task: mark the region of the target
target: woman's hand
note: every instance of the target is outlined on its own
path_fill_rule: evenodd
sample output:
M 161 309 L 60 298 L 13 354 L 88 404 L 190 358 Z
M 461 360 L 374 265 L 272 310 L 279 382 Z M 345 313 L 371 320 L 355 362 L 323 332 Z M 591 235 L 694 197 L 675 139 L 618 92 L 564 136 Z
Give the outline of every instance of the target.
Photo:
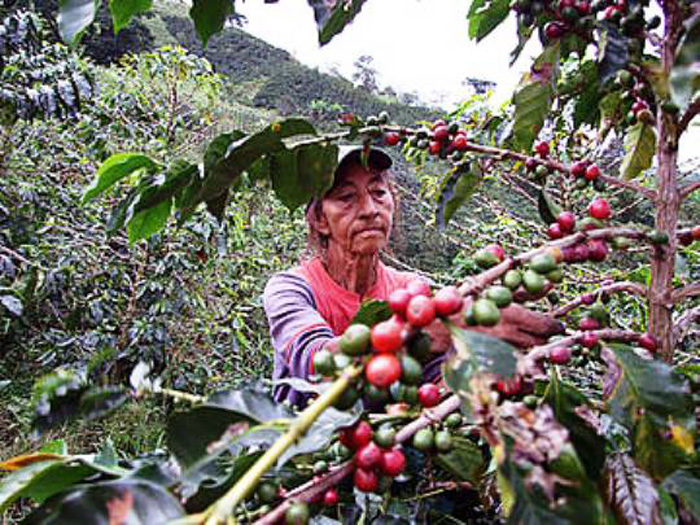
M 485 327 L 481 326 L 471 327 L 466 325 L 463 314 L 458 314 L 451 317 L 451 321 L 462 328 L 476 331 L 499 338 L 517 347 L 526 348 L 544 344 L 551 336 L 563 333 L 565 327 L 562 323 L 548 316 L 526 308 L 518 304 L 513 304 L 500 310 L 500 320 L 498 324 L 492 327 Z M 432 339 L 431 350 L 435 353 L 443 353 L 450 349 L 452 345 L 449 329 L 439 320 L 437 320 L 423 329 Z

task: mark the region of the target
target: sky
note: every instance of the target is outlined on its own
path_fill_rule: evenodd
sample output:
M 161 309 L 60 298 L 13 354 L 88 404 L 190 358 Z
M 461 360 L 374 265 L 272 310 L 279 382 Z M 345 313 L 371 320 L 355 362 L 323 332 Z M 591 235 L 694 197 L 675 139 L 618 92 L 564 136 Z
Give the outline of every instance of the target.
M 527 70 L 531 57 L 538 52 L 539 44 L 534 42 L 523 54 L 523 58 L 511 69 L 508 64 L 510 52 L 516 45 L 514 20 L 509 20 L 478 45 L 468 38 L 468 25 L 466 16 L 470 0 L 369 0 L 351 24 L 328 44 L 319 47 L 313 12 L 305 0 L 282 0 L 274 4 L 265 4 L 257 0 L 236 3 L 236 11 L 248 17 L 246 31 L 278 47 L 285 49 L 302 62 L 328 72 L 334 68 L 347 78 L 351 78 L 356 59 L 365 54 L 373 57 L 373 66 L 377 69 L 380 86 L 390 86 L 398 92 L 417 92 L 423 100 L 432 101 L 442 97 L 449 101 L 456 102 L 466 97 L 462 82 L 467 76 L 498 83 L 497 98 L 504 99 L 517 83 L 523 71 Z

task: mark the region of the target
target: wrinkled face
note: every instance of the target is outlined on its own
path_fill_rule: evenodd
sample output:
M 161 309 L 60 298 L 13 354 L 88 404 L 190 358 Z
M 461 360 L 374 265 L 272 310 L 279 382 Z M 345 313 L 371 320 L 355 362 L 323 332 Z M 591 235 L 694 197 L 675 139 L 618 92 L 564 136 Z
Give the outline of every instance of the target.
M 388 181 L 380 174 L 368 171 L 358 164 L 353 164 L 346 169 L 331 191 L 325 196 L 321 204 L 321 215 L 317 228 L 320 233 L 328 237 L 329 249 L 335 249 L 350 254 L 367 255 L 375 253 L 386 246 L 391 231 L 394 209 L 394 200 L 390 190 Z

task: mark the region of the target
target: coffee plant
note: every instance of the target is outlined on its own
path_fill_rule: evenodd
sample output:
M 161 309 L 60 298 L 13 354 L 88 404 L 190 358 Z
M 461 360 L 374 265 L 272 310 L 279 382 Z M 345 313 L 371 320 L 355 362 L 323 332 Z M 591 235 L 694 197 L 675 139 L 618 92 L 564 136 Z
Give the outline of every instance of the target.
M 37 385 L 35 426 L 39 431 L 71 417 L 95 418 L 146 396 L 164 396 L 189 406 L 172 414 L 167 429 L 168 451 L 132 460 L 120 460 L 108 445 L 98 455 L 71 455 L 60 442 L 0 464 L 9 473 L 0 484 L 0 510 L 22 496 L 40 503 L 29 522 L 60 523 L 76 520 L 146 523 L 325 522 L 357 520 L 411 522 L 502 520 L 512 523 L 693 523 L 700 519 L 700 480 L 696 424 L 700 371 L 694 357 L 678 359 L 692 326 L 700 317 L 700 286 L 675 272 L 684 253 L 694 266 L 700 225 L 683 219 L 700 181 L 678 169 L 679 141 L 700 111 L 699 80 L 700 12 L 697 3 L 667 0 L 655 6 L 632 0 L 473 0 L 468 16 L 470 36 L 480 41 L 512 13 L 517 16 L 518 54 L 535 33 L 544 47 L 514 94 L 512 109 L 480 119 L 481 111 L 409 127 L 395 125 L 386 113 L 365 118 L 344 113 L 336 133 L 320 133 L 303 119 L 289 118 L 252 133 L 235 130 L 212 139 L 199 162 L 137 153 L 117 153 L 104 161 L 82 199 L 88 203 L 119 186 L 125 189 L 109 223 L 116 229 L 126 228 L 132 244 L 166 228 L 171 217 L 184 224 L 202 204 L 219 220 L 244 180 L 268 180 L 280 201 L 293 210 L 329 188 L 340 141 L 395 147 L 416 164 L 437 163 L 444 171 L 437 197 L 437 221 L 446 224 L 489 177 L 504 178 L 535 202 L 543 222 L 541 244 L 522 253 L 510 253 L 495 242 L 471 256 L 478 271 L 455 285 L 435 290 L 420 280 L 392 293 L 387 301 L 365 303 L 339 341 L 339 352 L 320 351 L 313 357 L 314 376 L 283 381 L 312 399 L 302 411 L 275 402 L 265 384 L 203 397 L 165 387 L 145 362 L 135 366 L 128 385 L 95 385 L 65 370 L 46 377 Z M 596 280 L 573 300 L 552 308 L 553 316 L 567 320 L 567 329 L 544 344 L 520 350 L 486 334 L 508 314 L 513 301 L 535 305 L 566 284 L 578 267 L 598 268 L 619 250 L 645 258 L 648 278 Z M 433 344 L 425 328 L 437 321 L 450 332 L 453 348 L 442 365 L 443 384 L 423 383 L 423 369 Z M 313 2 L 323 43 L 341 30 L 364 1 Z M 194 3 L 191 13 L 203 41 L 219 30 L 232 11 L 232 2 Z M 62 2 L 62 20 L 72 38 L 90 22 L 84 2 Z M 610 137 L 621 137 L 624 145 L 621 163 L 602 163 Z M 610 302 L 637 305 L 632 325 L 609 314 Z M 114 3 L 111 11 L 124 22 L 151 4 Z M 645 204 L 637 214 L 626 213 L 635 198 Z

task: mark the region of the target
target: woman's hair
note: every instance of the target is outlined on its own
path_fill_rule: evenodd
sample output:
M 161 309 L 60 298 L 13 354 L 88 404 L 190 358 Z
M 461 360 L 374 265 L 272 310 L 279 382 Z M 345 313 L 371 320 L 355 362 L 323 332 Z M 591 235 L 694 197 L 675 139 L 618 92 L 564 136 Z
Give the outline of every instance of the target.
M 306 210 L 306 220 L 308 229 L 307 242 L 307 250 L 309 256 L 322 255 L 326 250 L 328 246 L 328 238 L 318 230 L 317 226 L 322 214 L 322 207 L 323 199 L 331 192 L 335 189 L 338 183 L 349 170 L 353 167 L 361 164 L 360 156 L 347 156 L 337 167 L 334 174 L 334 185 L 320 198 L 314 198 L 308 204 Z M 372 163 L 372 158 L 370 155 L 370 161 L 368 168 L 371 173 L 378 175 L 386 182 L 395 204 L 394 211 L 394 224 L 396 224 L 397 213 L 399 208 L 398 195 L 395 188 L 393 175 L 390 169 L 383 169 Z

